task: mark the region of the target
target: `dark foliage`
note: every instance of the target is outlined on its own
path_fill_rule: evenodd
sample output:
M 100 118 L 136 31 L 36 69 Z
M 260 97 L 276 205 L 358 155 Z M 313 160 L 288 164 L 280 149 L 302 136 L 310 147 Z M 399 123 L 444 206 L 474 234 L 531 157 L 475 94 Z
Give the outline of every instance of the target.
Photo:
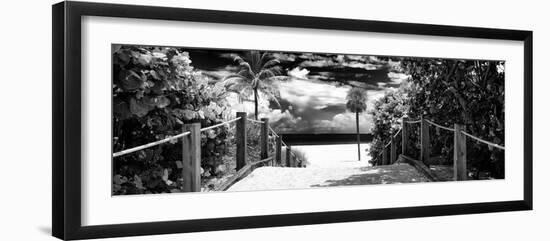
M 382 120 L 375 120 L 374 136 L 375 140 L 371 153 L 374 159 L 380 150 L 378 142 L 388 141 L 387 135 L 395 131 L 395 127 L 389 128 L 390 123 L 394 123 L 404 114 L 391 110 L 396 106 L 403 105 L 407 107 L 406 114 L 413 119 L 418 119 L 422 116 L 444 126 L 451 127 L 456 123 L 465 125 L 468 133 L 494 143 L 504 146 L 504 62 L 497 61 L 409 58 L 401 59 L 402 71 L 411 76 L 403 91 L 405 98 L 393 98 L 394 93 L 389 94 L 380 101 L 376 106 L 384 106 L 389 108 L 376 108 L 383 113 L 372 113 Z M 467 144 L 468 169 L 471 174 L 472 178 L 484 178 L 481 176 L 490 176 L 494 178 L 504 178 L 504 151 L 470 140 Z M 432 127 L 431 134 L 432 157 L 437 157 L 448 165 L 453 159 L 452 133 Z M 411 132 L 412 142 L 417 145 L 418 127 Z
M 199 122 L 204 127 L 222 122 L 227 113 L 223 100 L 223 86 L 209 84 L 208 79 L 192 68 L 188 54 L 176 48 L 164 48 L 125 46 L 115 46 L 113 54 L 113 152 L 119 151 L 163 139 L 181 133 L 185 123 Z M 118 157 L 113 159 L 113 194 L 126 194 L 176 192 L 181 190 L 181 167 L 182 149 L 180 140 L 170 142 Z M 202 176 L 206 177 L 220 174 L 222 157 L 227 150 L 227 143 L 231 138 L 227 127 L 221 127 L 201 133 Z

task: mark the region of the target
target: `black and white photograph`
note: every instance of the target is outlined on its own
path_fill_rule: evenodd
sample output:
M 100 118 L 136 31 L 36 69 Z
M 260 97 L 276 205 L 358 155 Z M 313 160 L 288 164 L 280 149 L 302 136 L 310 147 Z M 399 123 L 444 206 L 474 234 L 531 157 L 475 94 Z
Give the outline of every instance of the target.
M 126 195 L 195 192 L 252 191 L 340 187 L 354 185 L 407 184 L 424 185 L 431 182 L 462 181 L 497 181 L 505 178 L 505 61 L 496 59 L 460 59 L 337 53 L 295 52 L 270 50 L 226 49 L 128 44 L 112 44 L 112 195 Z
M 357 1 L 353 0 L 326 1 L 180 0 L 24 0 L 6 2 L 2 8 L 2 57 L 1 132 L 2 188 L 0 240 L 14 240 L 259 241 L 320 241 L 350 239 L 386 241 L 547 240 L 550 215 L 550 188 L 548 155 L 550 82 L 546 72 L 550 45 L 550 20 L 545 1 L 457 1 L 447 4 L 434 0 Z

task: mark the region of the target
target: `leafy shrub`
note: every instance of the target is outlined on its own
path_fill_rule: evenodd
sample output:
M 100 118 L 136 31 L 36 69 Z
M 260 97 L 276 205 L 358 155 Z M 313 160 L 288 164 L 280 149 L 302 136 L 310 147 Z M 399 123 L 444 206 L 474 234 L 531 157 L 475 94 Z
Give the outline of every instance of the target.
M 375 109 L 372 113 L 374 121 L 373 133 L 374 139 L 370 152 L 374 160 L 380 152 L 384 144 L 388 143 L 390 136 L 398 130 L 397 120 L 406 114 L 412 119 L 426 118 L 445 126 L 452 127 L 455 123 L 465 125 L 468 133 L 497 144 L 504 145 L 504 62 L 496 61 L 408 58 L 401 58 L 401 70 L 410 76 L 409 80 L 396 92 L 390 92 L 375 104 Z M 467 145 L 468 169 L 473 178 L 480 178 L 480 173 L 487 173 L 494 178 L 504 178 L 504 151 L 467 139 Z M 439 156 L 447 165 L 453 162 L 453 136 L 445 131 L 430 127 L 430 143 L 432 151 L 431 156 Z M 409 139 L 411 144 L 409 156 L 418 157 L 420 129 L 418 124 L 412 124 Z
M 209 83 L 209 79 L 193 68 L 188 54 L 180 49 L 165 47 L 161 48 L 155 47 L 123 46 L 113 46 L 113 83 L 112 87 L 113 103 L 113 151 L 115 152 L 163 139 L 181 133 L 184 124 L 198 122 L 204 127 L 220 123 L 228 117 L 227 103 L 224 102 L 224 86 Z M 170 142 L 119 157 L 113 158 L 113 194 L 125 194 L 175 192 L 182 190 L 181 167 L 182 148 L 179 140 Z M 202 176 L 220 175 L 218 166 L 222 163 L 222 157 L 227 150 L 227 144 L 230 135 L 228 127 L 220 127 L 201 134 Z
M 372 157 L 371 162 L 375 161 L 381 151 L 382 151 L 386 144 L 390 142 L 392 136 L 396 134 L 401 128 L 400 120 L 408 111 L 409 107 L 408 103 L 408 99 L 405 93 L 405 88 L 407 87 L 407 83 L 403 83 L 399 90 L 395 91 L 391 91 L 387 93 L 381 98 L 374 103 L 374 108 L 369 112 L 373 118 L 373 125 L 371 132 L 374 137 L 369 150 L 369 153 Z M 412 139 L 410 143 L 414 143 Z M 412 138 L 415 135 L 411 135 Z
M 309 165 L 308 158 L 307 154 L 302 150 L 298 148 L 293 148 L 295 149 L 291 149 L 291 151 L 296 157 L 298 159 L 302 161 L 302 165 L 304 166 L 308 166 Z M 284 165 L 286 163 L 286 159 L 287 155 L 286 156 L 287 149 L 283 147 L 282 150 L 281 155 L 281 161 Z M 293 154 L 292 156 L 291 154 L 291 158 L 294 158 Z
M 467 133 L 504 146 L 504 118 L 505 114 L 504 101 L 504 62 L 498 61 L 463 60 L 443 59 L 427 59 L 409 58 L 402 61 L 403 69 L 411 76 L 410 107 L 410 113 L 417 116 L 411 116 L 417 118 L 421 115 L 443 125 L 451 127 L 455 123 L 465 125 Z M 467 138 L 468 171 L 477 179 L 481 172 L 489 172 L 493 178 L 504 178 L 504 152 L 481 143 L 474 142 Z M 452 160 L 452 146 L 451 135 L 445 134 L 439 134 L 431 138 L 432 150 L 439 151 L 448 160 Z

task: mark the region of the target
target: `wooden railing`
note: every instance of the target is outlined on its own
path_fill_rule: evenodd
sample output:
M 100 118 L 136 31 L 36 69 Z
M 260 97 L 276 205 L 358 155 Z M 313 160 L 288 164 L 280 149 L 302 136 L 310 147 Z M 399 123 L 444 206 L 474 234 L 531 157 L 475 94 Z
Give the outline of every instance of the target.
M 183 133 L 160 140 L 113 153 L 113 158 L 129 154 L 141 150 L 182 138 L 182 159 L 181 164 L 184 192 L 200 192 L 201 188 L 201 132 L 216 128 L 236 122 L 235 134 L 236 150 L 236 174 L 224 183 L 215 189 L 218 190 L 226 190 L 233 184 L 247 175 L 257 167 L 261 165 L 296 167 L 304 167 L 304 163 L 292 152 L 291 147 L 287 145 L 282 141 L 282 137 L 278 134 L 270 127 L 268 118 L 262 118 L 260 121 L 246 118 L 247 113 L 243 112 L 237 112 L 234 119 L 221 123 L 203 128 L 202 129 L 200 123 L 183 124 Z M 260 161 L 249 162 L 247 150 L 247 123 L 261 124 L 260 133 Z M 270 156 L 268 145 L 270 134 L 276 137 L 275 153 Z M 286 163 L 282 162 L 282 147 L 286 148 Z
M 429 127 L 433 126 L 440 129 L 453 132 L 454 136 L 453 160 L 454 180 L 467 180 L 467 155 L 466 136 L 476 141 L 498 149 L 505 150 L 505 147 L 482 139 L 465 132 L 465 126 L 460 124 L 454 124 L 453 128 L 444 126 L 423 118 L 416 120 L 411 120 L 405 117 L 401 121 L 401 129 L 392 136 L 390 141 L 384 147 L 372 163 L 375 165 L 389 165 L 394 163 L 398 160 L 397 149 L 397 138 L 400 134 L 401 148 L 401 154 L 408 160 L 417 161 L 413 158 L 406 156 L 409 145 L 409 135 L 410 129 L 408 125 L 413 124 L 420 124 L 420 154 L 419 161 L 422 163 L 428 163 L 430 156 L 430 136 Z

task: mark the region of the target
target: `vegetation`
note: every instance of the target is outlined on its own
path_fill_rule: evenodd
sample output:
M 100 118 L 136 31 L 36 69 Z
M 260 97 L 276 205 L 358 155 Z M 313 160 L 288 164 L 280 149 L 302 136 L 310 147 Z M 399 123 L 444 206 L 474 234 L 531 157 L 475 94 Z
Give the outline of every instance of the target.
M 232 55 L 234 59 L 239 65 L 240 69 L 237 73 L 226 76 L 224 80 L 226 88 L 230 91 L 235 92 L 242 96 L 254 95 L 255 113 L 255 119 L 258 119 L 258 93 L 261 92 L 274 102 L 278 103 L 277 97 L 280 95 L 274 82 L 277 78 L 282 78 L 280 67 L 276 65 L 280 63 L 277 59 L 271 59 L 269 53 L 261 53 L 258 51 L 247 51 L 243 56 L 236 55 Z
M 119 151 L 163 139 L 169 136 L 181 133 L 183 124 L 198 122 L 204 127 L 219 123 L 228 117 L 229 111 L 225 102 L 223 85 L 209 84 L 209 80 L 192 67 L 188 54 L 177 48 L 167 48 L 124 46 L 116 46 L 113 50 L 113 83 L 112 87 L 113 99 L 113 152 Z M 113 163 L 113 194 L 127 194 L 177 192 L 181 190 L 181 144 L 177 145 L 178 140 L 114 158 Z M 221 174 L 226 169 L 222 167 L 222 159 L 231 137 L 227 127 L 220 127 L 201 134 L 202 174 L 204 178 Z
M 391 91 L 387 93 L 381 98 L 374 103 L 374 108 L 370 113 L 373 118 L 373 127 L 370 131 L 374 137 L 369 150 L 369 153 L 372 157 L 371 161 L 375 161 L 379 154 L 384 148 L 386 144 L 390 141 L 392 136 L 396 134 L 400 129 L 400 120 L 409 110 L 409 101 L 405 93 L 407 84 L 405 83 L 396 91 Z M 412 140 L 411 143 L 415 143 Z
M 298 148 L 295 148 L 291 149 L 291 151 L 294 155 L 291 154 L 292 161 L 295 158 L 302 161 L 302 165 L 303 167 L 307 167 L 309 164 L 308 157 L 305 151 L 302 150 Z M 282 150 L 281 155 L 281 161 L 282 163 L 286 163 L 286 159 L 287 155 L 286 156 L 287 149 L 283 147 Z
M 211 126 L 232 119 L 230 107 L 226 97 L 229 92 L 236 92 L 241 97 L 254 96 L 254 117 L 258 119 L 258 98 L 266 98 L 278 104 L 279 93 L 277 80 L 288 78 L 282 75 L 280 63 L 272 54 L 249 51 L 241 55 L 230 55 L 238 65 L 238 72 L 223 77 L 222 81 L 215 81 L 193 68 L 189 54 L 180 48 L 164 47 L 118 46 L 113 46 L 113 81 L 112 86 L 113 108 L 113 153 L 164 139 L 181 133 L 184 125 L 190 123 L 200 123 L 202 127 Z M 411 58 L 399 58 L 398 68 L 391 70 L 407 74 L 409 78 L 399 88 L 388 92 L 374 103 L 371 113 L 374 125 L 371 131 L 374 137 L 369 153 L 375 159 L 401 127 L 401 118 L 406 117 L 413 119 L 426 118 L 448 127 L 456 123 L 465 125 L 467 133 L 504 146 L 504 62 L 487 61 Z M 130 194 L 180 192 L 183 186 L 182 169 L 182 147 L 179 139 L 113 158 L 113 195 Z M 201 132 L 201 183 L 209 190 L 235 172 L 235 128 L 232 124 Z M 480 179 L 485 177 L 504 178 L 504 152 L 474 141 L 468 140 L 468 170 L 472 178 Z M 441 132 L 434 127 L 430 131 L 431 160 L 427 164 L 451 164 L 453 159 L 453 132 Z M 346 110 L 355 113 L 358 151 L 360 161 L 360 142 L 359 115 L 367 110 L 367 91 L 363 88 L 353 87 L 346 95 Z M 252 122 L 246 126 L 248 161 L 260 160 L 260 124 Z M 417 125 L 410 129 L 410 150 L 406 154 L 412 157 L 419 157 L 419 129 Z M 297 148 L 293 152 L 297 159 L 308 165 L 306 154 Z M 275 135 L 270 134 L 268 140 L 269 153 L 275 153 Z M 286 156 L 286 149 L 282 150 L 283 163 Z
M 410 76 L 408 82 L 397 92 L 389 93 L 376 104 L 376 111 L 372 113 L 375 121 L 373 132 L 375 140 L 371 149 L 371 156 L 376 157 L 380 150 L 380 143 L 387 142 L 388 136 L 396 130 L 397 119 L 404 115 L 408 115 L 411 119 L 417 119 L 422 116 L 435 122 L 450 127 L 455 123 L 465 125 L 468 133 L 497 144 L 504 145 L 504 63 L 499 61 L 454 60 L 448 59 L 402 58 L 401 62 L 402 70 Z M 493 178 L 504 178 L 504 152 L 474 141 L 468 141 L 468 169 L 473 179 L 482 178 L 480 173 L 486 173 Z M 432 155 L 440 155 L 442 160 L 452 161 L 452 136 L 436 131 L 435 135 L 431 135 Z M 414 133 L 410 136 L 419 136 Z
M 359 162 L 361 160 L 360 153 L 360 141 L 359 118 L 359 114 L 365 111 L 367 107 L 366 103 L 367 99 L 367 97 L 366 90 L 365 90 L 361 88 L 355 87 L 348 92 L 346 99 L 347 100 L 346 104 L 346 108 L 350 111 L 355 113 L 356 115 L 356 123 L 357 137 L 358 157 Z

